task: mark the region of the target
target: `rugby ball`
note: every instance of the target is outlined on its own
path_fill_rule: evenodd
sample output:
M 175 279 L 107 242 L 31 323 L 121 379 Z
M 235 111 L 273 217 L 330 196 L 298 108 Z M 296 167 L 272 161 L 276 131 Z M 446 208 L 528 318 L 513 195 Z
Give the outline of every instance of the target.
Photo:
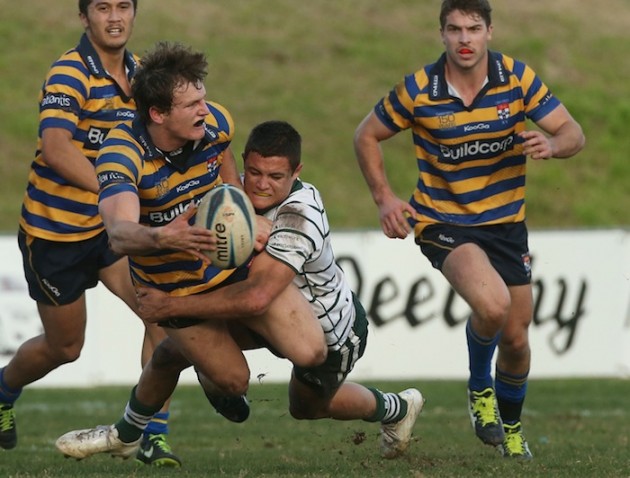
M 205 251 L 214 266 L 223 269 L 231 269 L 243 265 L 251 255 L 254 249 L 256 234 L 256 214 L 251 202 L 245 193 L 235 186 L 228 184 L 222 184 L 208 191 L 200 201 L 196 214 L 195 225 L 213 231 L 217 242 L 215 251 Z

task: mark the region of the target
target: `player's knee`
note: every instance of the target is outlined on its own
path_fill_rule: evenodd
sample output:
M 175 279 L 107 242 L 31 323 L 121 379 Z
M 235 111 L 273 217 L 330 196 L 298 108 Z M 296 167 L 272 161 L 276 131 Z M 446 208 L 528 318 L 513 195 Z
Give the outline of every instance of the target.
M 311 420 L 316 418 L 315 414 L 313 409 L 307 406 L 301 406 L 294 403 L 290 403 L 289 408 L 290 415 L 295 419 L 300 420 Z
M 303 347 L 293 360 L 293 364 L 300 367 L 311 368 L 321 365 L 327 359 L 327 347 L 324 341 L 321 343 L 313 344 L 308 347 Z
M 313 420 L 330 417 L 330 414 L 327 409 L 323 409 L 314 404 L 304 403 L 298 403 L 291 401 L 289 405 L 289 411 L 292 417 L 293 418 L 299 420 Z
M 485 305 L 479 312 L 479 316 L 485 324 L 494 328 L 498 329 L 502 328 L 507 320 L 509 315 L 511 302 L 508 296 L 503 298 L 495 297 Z
M 307 371 L 302 371 L 298 369 L 294 369 L 291 380 L 289 384 L 289 412 L 294 419 L 301 420 L 311 420 L 323 418 L 329 418 L 331 415 L 330 409 L 332 397 L 334 394 L 334 390 L 325 391 L 329 388 L 321 382 L 321 378 Z
M 249 370 L 245 369 L 233 369 L 231 370 L 225 370 L 220 374 L 212 374 L 209 372 L 202 372 L 205 376 L 209 377 L 214 387 L 223 395 L 237 396 L 246 394 L 249 384 Z
M 59 365 L 75 362 L 80 356 L 81 348 L 75 347 L 71 347 L 69 348 L 65 348 L 60 350 L 55 356 Z
M 318 353 L 303 353 L 300 355 L 295 357 L 293 361 L 293 365 L 306 368 L 311 368 L 316 367 L 322 364 L 325 360 L 326 356 Z
M 243 380 L 242 377 L 226 377 L 225 379 L 217 380 L 214 383 L 217 388 L 221 390 L 224 395 L 233 396 L 238 396 L 246 394 L 248 387 L 248 379 Z
M 530 355 L 530 350 L 527 332 L 526 332 L 519 334 L 503 335 L 500 343 L 501 353 L 505 356 L 510 358 L 510 360 L 519 360 Z
M 169 339 L 165 339 L 154 350 L 151 360 L 151 366 L 157 369 L 173 369 L 182 370 L 191 364 L 188 361 L 179 351 Z
M 83 346 L 83 339 L 77 340 L 70 343 L 58 344 L 48 344 L 48 354 L 52 362 L 57 366 L 76 361 L 80 356 Z

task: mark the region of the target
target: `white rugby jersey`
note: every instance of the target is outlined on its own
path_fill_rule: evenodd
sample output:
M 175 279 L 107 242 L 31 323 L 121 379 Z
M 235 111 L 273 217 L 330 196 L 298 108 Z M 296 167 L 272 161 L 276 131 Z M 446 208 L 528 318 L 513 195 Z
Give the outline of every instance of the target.
M 296 273 L 294 283 L 312 305 L 324 331 L 329 350 L 338 350 L 347 338 L 355 319 L 355 311 L 351 289 L 342 270 L 336 263 L 332 247 L 328 220 L 319 191 L 313 185 L 296 180 L 290 195 L 282 203 L 266 212 L 265 216 L 274 222 L 265 250 L 273 257 L 291 267 Z

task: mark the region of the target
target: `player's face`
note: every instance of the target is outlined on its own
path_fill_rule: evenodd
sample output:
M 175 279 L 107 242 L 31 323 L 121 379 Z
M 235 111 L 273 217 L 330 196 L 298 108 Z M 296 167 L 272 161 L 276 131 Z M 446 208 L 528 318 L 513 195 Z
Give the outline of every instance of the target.
M 469 70 L 481 64 L 487 60 L 487 55 L 488 43 L 491 38 L 492 30 L 492 26 L 487 26 L 482 17 L 476 14 L 470 14 L 457 10 L 453 10 L 447 17 L 444 27 L 441 31 L 442 40 L 446 49 L 447 59 L 449 66 L 464 70 Z
M 108 52 L 119 50 L 124 48 L 132 33 L 135 19 L 135 11 L 134 6 L 131 0 L 93 0 L 88 7 L 86 16 L 80 13 L 80 17 L 87 34 L 97 50 Z
M 244 189 L 256 210 L 263 210 L 277 205 L 289 196 L 294 182 L 297 178 L 301 169 L 301 164 L 292 173 L 288 158 L 281 156 L 264 157 L 255 152 L 250 152 L 244 159 Z
M 153 112 L 155 122 L 159 124 L 157 134 L 160 139 L 160 146 L 170 151 L 183 145 L 190 141 L 201 140 L 205 134 L 205 125 L 204 120 L 210 112 L 205 99 L 206 91 L 204 84 L 185 83 L 174 90 L 172 109 L 167 113 L 161 113 Z

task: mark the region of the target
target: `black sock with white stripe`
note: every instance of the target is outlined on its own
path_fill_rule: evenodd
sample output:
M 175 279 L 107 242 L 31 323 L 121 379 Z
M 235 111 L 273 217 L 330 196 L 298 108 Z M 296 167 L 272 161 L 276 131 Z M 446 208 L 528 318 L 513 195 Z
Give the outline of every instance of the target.
M 124 415 L 115 425 L 118 431 L 120 440 L 126 443 L 134 442 L 142 436 L 144 430 L 153 417 L 162 407 L 155 408 L 145 405 L 138 401 L 135 395 L 136 386 L 132 390 L 129 402 L 127 403 Z
M 374 415 L 368 419 L 365 420 L 371 422 L 393 423 L 402 419 L 407 413 L 407 403 L 405 400 L 401 399 L 399 395 L 392 392 L 384 393 L 375 388 L 367 387 L 375 396 L 377 404 L 377 409 Z

